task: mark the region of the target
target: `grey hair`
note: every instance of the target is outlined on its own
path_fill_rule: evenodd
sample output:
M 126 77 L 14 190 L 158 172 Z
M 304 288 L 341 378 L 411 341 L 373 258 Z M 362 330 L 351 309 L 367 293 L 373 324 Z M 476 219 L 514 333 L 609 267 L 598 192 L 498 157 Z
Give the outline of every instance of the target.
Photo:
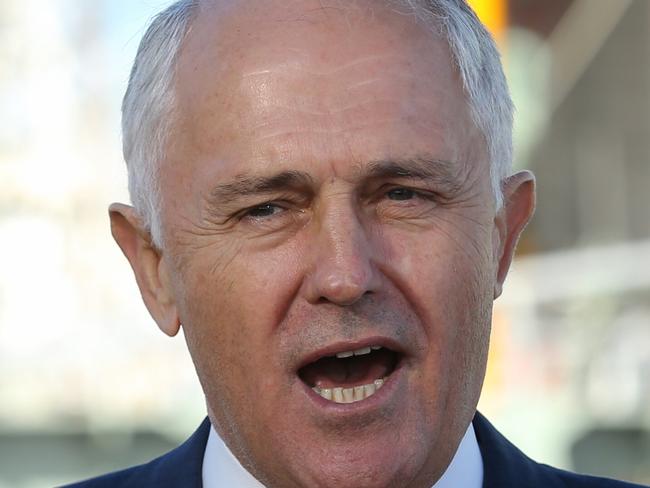
M 160 220 L 161 196 L 159 176 L 159 162 L 163 160 L 174 108 L 174 83 L 176 63 L 183 41 L 191 29 L 192 22 L 198 11 L 200 0 L 178 0 L 153 19 L 140 44 L 134 63 L 122 107 L 123 150 L 128 169 L 129 189 L 132 202 L 144 227 L 149 231 L 154 245 L 162 247 L 162 224 Z M 461 77 L 474 123 L 484 136 L 489 161 L 491 181 L 497 209 L 503 206 L 502 180 L 510 174 L 512 165 L 512 130 L 514 109 L 498 51 L 493 38 L 464 0 L 397 0 L 392 2 L 409 8 L 411 12 L 428 26 L 436 26 L 449 45 L 450 51 Z
M 407 2 L 411 4 L 424 4 L 424 13 L 434 17 L 449 45 L 450 51 L 460 73 L 474 122 L 484 137 L 489 159 L 491 181 L 497 210 L 503 206 L 502 181 L 512 172 L 513 152 L 512 140 L 514 107 L 501 61 L 501 57 L 493 37 L 464 0 L 416 0 Z M 413 5 L 414 11 L 418 12 L 417 5 Z
M 155 16 L 139 45 L 122 105 L 122 130 L 123 152 L 128 170 L 128 181 L 130 197 L 143 226 L 148 230 L 154 245 L 162 247 L 162 227 L 160 219 L 161 197 L 159 172 L 159 162 L 163 160 L 174 111 L 174 83 L 176 63 L 182 44 L 189 31 L 200 0 L 180 0 Z

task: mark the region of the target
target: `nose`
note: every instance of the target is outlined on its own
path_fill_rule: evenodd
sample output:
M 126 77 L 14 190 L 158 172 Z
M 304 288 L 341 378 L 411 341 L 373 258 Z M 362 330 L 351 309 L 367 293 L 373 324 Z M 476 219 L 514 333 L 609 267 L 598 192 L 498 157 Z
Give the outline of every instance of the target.
M 331 210 L 321 215 L 320 224 L 314 231 L 310 244 L 310 258 L 311 268 L 306 275 L 304 285 L 305 297 L 309 303 L 331 303 L 342 306 L 348 306 L 354 304 L 364 296 L 378 291 L 380 280 L 376 265 L 376 258 L 373 248 L 373 239 L 352 209 L 340 209 Z

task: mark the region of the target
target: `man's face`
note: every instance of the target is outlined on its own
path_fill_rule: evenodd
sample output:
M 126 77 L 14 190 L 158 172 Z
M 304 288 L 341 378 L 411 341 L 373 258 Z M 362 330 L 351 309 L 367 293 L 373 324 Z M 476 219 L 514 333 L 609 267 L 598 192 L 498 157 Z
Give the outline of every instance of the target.
M 176 308 L 205 393 L 212 422 L 244 465 L 268 486 L 334 486 L 338 487 L 429 486 L 443 473 L 474 413 L 484 374 L 492 304 L 497 277 L 499 240 L 485 147 L 473 123 L 446 45 L 413 21 L 373 2 L 326 8 L 319 1 L 251 2 L 249 6 L 204 8 L 181 52 L 177 82 L 177 121 L 162 170 L 164 241 L 162 264 L 169 273 Z

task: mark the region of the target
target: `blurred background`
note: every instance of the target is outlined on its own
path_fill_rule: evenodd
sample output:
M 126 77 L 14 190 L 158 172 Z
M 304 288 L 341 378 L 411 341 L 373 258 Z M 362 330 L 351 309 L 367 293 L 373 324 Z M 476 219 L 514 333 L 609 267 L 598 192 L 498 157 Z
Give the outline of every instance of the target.
M 106 206 L 112 201 L 127 201 L 126 174 L 120 151 L 119 106 L 135 51 L 149 18 L 171 2 L 150 0 L 1 0 L 0 5 L 0 488 L 48 487 L 145 461 L 173 447 L 190 434 L 206 414 L 202 395 L 182 338 L 166 339 L 147 315 L 129 268 L 109 234 Z M 479 408 L 518 446 L 537 460 L 578 471 L 650 483 L 650 0 L 477 0 L 472 2 L 500 42 L 518 112 L 516 123 L 517 168 L 531 168 L 538 177 L 539 209 L 523 240 L 503 297 L 497 302 L 486 386 Z

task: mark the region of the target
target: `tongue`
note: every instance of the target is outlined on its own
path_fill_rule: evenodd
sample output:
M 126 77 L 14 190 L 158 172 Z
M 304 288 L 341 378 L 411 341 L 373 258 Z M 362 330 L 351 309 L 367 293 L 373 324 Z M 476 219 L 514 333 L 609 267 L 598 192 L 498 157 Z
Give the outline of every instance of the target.
M 394 361 L 393 354 L 388 351 L 382 350 L 366 355 L 340 359 L 333 357 L 323 358 L 302 368 L 298 373 L 304 382 L 313 387 L 326 388 L 343 387 L 347 388 L 372 383 L 376 380 L 388 376 L 394 368 Z

